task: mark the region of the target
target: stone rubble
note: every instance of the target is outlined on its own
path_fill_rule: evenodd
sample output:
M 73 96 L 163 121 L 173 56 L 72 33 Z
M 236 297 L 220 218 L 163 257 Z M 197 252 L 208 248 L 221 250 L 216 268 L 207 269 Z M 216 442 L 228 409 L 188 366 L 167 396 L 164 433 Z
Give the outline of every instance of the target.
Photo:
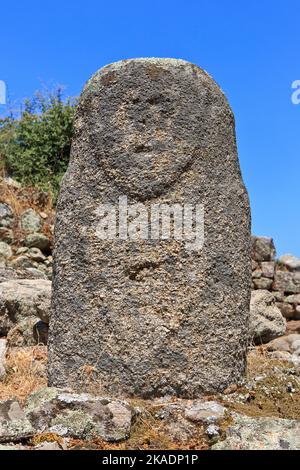
M 283 255 L 277 261 L 275 258 L 276 253 L 274 243 L 272 238 L 264 237 L 256 237 L 252 236 L 252 289 L 263 289 L 271 291 L 275 297 L 277 305 L 284 317 L 289 320 L 300 320 L 300 260 L 294 256 L 289 254 Z
M 149 418 L 149 412 L 145 405 L 134 406 L 127 401 L 83 393 L 79 394 L 55 388 L 45 388 L 31 394 L 23 406 L 13 399 L 0 402 L 0 450 L 34 449 L 39 450 L 67 450 L 71 439 L 86 441 L 98 439 L 110 443 L 117 443 L 129 439 L 134 425 L 137 420 Z M 201 433 L 207 436 L 207 442 L 212 450 L 300 450 L 300 420 L 269 417 L 251 417 L 231 411 L 216 401 L 186 400 L 182 399 L 172 402 L 166 399 L 155 399 L 151 406 L 157 409 L 155 414 L 156 426 L 170 437 L 183 443 L 190 441 Z

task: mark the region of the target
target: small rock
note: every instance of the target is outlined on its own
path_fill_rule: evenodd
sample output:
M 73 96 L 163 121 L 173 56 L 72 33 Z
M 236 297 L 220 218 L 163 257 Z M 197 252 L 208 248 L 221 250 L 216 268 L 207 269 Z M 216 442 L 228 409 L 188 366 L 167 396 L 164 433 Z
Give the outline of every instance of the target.
M 208 401 L 206 402 L 196 402 L 190 407 L 186 408 L 185 413 L 185 417 L 191 421 L 196 423 L 201 422 L 208 424 L 214 424 L 219 420 L 225 417 L 226 408 L 214 401 Z
M 223 394 L 227 395 L 230 394 L 231 394 L 237 391 L 237 387 L 238 388 L 236 384 L 232 384 L 230 385 L 224 390 Z
M 6 335 L 11 327 L 25 318 L 32 317 L 37 317 L 46 323 L 49 323 L 50 304 L 51 296 L 51 281 L 39 279 L 31 280 L 26 280 L 16 279 L 0 283 L 0 334 Z
M 0 444 L 0 451 L 4 450 L 2 451 L 9 450 L 7 451 L 16 450 L 24 450 L 28 449 L 26 447 L 19 444 L 16 444 L 10 443 L 8 444 Z
M 273 239 L 268 237 L 259 237 L 253 236 L 252 239 L 252 259 L 259 262 L 268 261 L 273 261 L 275 257 L 276 252 L 274 244 Z
M 51 245 L 50 241 L 44 234 L 40 233 L 33 233 L 28 235 L 25 239 L 24 243 L 27 247 L 32 248 L 37 248 L 44 252 L 48 253 L 50 250 L 50 245 Z
M 295 313 L 295 309 L 293 305 L 283 302 L 277 302 L 276 304 L 284 318 L 289 319 L 293 318 Z
M 258 279 L 253 279 L 253 282 L 256 289 L 263 289 L 267 290 L 271 289 L 271 288 L 273 281 L 272 279 L 262 277 Z
M 292 361 L 292 357 L 291 353 L 290 353 L 286 351 L 272 351 L 269 353 L 269 357 L 273 359 L 277 359 L 281 361 L 293 362 Z
M 19 404 L 15 399 L 11 399 L 6 401 L 0 402 L 0 442 L 11 442 L 20 441 L 25 438 L 31 437 L 34 433 L 34 430 L 30 422 L 26 417 Z
M 23 255 L 19 255 L 13 260 L 11 264 L 15 269 L 22 268 L 28 268 L 32 267 L 32 265 L 33 261 L 28 258 L 30 257 Z
M 287 325 L 286 334 L 299 333 L 300 335 L 300 321 L 298 320 L 292 320 L 288 322 L 287 321 Z
M 219 426 L 212 424 L 211 425 L 210 424 L 206 430 L 206 433 L 210 439 L 211 438 L 218 437 L 220 433 L 220 429 Z
M 264 380 L 265 376 L 256 376 L 254 379 L 255 382 L 260 382 Z
M 14 237 L 13 232 L 11 229 L 4 227 L 0 227 L 0 240 L 7 243 L 8 244 L 12 244 L 14 240 Z
M 287 268 L 288 270 L 293 271 L 300 271 L 300 259 L 290 254 L 285 254 L 278 259 L 278 264 L 283 266 Z
M 298 349 L 300 346 L 300 334 L 291 334 L 275 339 L 269 343 L 268 344 L 267 346 L 268 350 L 273 351 L 286 351 L 291 353 Z
M 272 261 L 267 262 L 265 261 L 261 263 L 262 276 L 265 278 L 268 278 L 273 279 L 274 277 L 275 267 L 275 263 L 276 262 Z
M 28 252 L 28 248 L 26 247 L 19 247 L 16 252 L 16 255 L 19 255 L 24 254 Z
M 33 260 L 39 263 L 39 262 L 43 262 L 47 259 L 46 258 L 43 254 L 39 248 L 30 248 L 28 251 L 28 256 Z
M 273 289 L 272 293 L 275 298 L 277 302 L 283 302 L 284 300 L 284 293 L 280 291 L 274 291 Z
M 286 336 L 282 336 L 284 337 L 277 338 L 268 343 L 267 347 L 269 351 L 285 351 L 290 352 L 290 346 Z
M 253 271 L 252 274 L 252 279 L 255 280 L 260 279 L 262 276 L 262 271 L 259 269 L 257 269 Z
M 0 259 L 1 257 L 5 258 L 9 258 L 13 255 L 12 250 L 9 244 L 5 242 L 1 241 L 0 242 Z
M 6 185 L 12 186 L 13 187 L 17 189 L 21 188 L 21 183 L 20 183 L 12 178 L 10 177 L 5 177 L 4 180 Z
M 256 263 L 256 261 L 252 259 L 251 261 L 252 271 L 256 271 L 254 270 L 258 269 L 259 265 L 257 261 Z
M 293 294 L 295 295 L 290 295 L 286 297 L 285 296 L 284 302 L 289 304 L 300 305 L 300 294 Z
M 8 204 L 4 203 L 0 203 L 0 227 L 2 227 L 11 228 L 13 224 L 14 216 L 13 212 L 11 208 Z
M 21 228 L 29 232 L 37 232 L 41 229 L 42 225 L 42 220 L 38 213 L 37 212 L 30 208 L 24 212 L 21 217 Z
M 298 339 L 294 340 L 291 344 L 291 351 L 293 352 L 298 350 L 299 348 L 300 350 L 300 339 Z
M 299 341 L 300 339 L 300 334 L 298 333 L 292 333 L 294 334 L 290 334 L 286 336 L 285 337 L 288 342 L 289 342 L 290 346 L 295 342 Z
M 8 280 L 15 279 L 18 277 L 16 271 L 10 267 L 6 267 L 4 268 L 0 268 L 0 282 L 6 281 Z
M 285 333 L 286 327 L 286 321 L 283 317 L 280 311 L 275 304 L 275 298 L 271 293 L 265 290 L 255 290 L 251 292 L 250 313 L 250 338 L 253 339 L 255 344 L 266 343 L 277 337 L 281 336 Z
M 295 353 L 291 355 L 290 361 L 294 366 L 294 367 L 298 369 L 299 367 L 300 369 L 300 350 L 298 350 L 296 355 L 296 353 Z
M 291 383 L 289 382 L 287 385 L 287 392 L 290 393 L 295 393 L 296 391 L 293 387 Z

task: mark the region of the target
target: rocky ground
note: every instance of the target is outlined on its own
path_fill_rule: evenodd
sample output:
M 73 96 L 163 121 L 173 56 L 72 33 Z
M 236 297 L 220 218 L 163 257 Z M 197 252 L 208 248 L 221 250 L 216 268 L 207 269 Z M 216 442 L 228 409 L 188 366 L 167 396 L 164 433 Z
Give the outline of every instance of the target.
M 222 394 L 204 397 L 197 400 L 186 400 L 169 397 L 149 401 L 116 399 L 92 393 L 98 388 L 86 370 L 84 380 L 91 393 L 79 393 L 47 387 L 46 369 L 47 355 L 46 345 L 33 347 L 11 348 L 8 352 L 6 362 L 6 377 L 0 384 L 0 449 L 49 449 L 56 450 L 79 449 L 204 449 L 300 449 L 300 368 L 287 361 L 272 357 L 265 346 L 253 347 L 249 354 L 247 378 L 241 386 L 232 385 Z
M 94 383 L 92 370 L 82 370 L 82 381 L 89 394 L 47 388 L 46 368 L 47 358 L 47 337 L 50 308 L 54 211 L 46 193 L 22 188 L 12 180 L 2 180 L 0 185 L 0 440 L 1 449 L 216 449 L 300 449 L 300 260 L 290 254 L 275 260 L 275 248 L 271 237 L 253 237 L 253 288 L 251 302 L 248 367 L 248 374 L 243 384 L 232 384 L 223 394 L 204 397 L 198 400 L 181 400 L 170 397 L 150 401 L 114 399 L 101 395 L 98 384 Z

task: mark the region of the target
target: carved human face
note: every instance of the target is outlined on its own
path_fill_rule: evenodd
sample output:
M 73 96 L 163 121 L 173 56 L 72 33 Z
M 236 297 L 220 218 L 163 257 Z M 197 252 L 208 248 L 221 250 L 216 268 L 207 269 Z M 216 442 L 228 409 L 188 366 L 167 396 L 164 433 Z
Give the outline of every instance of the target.
M 181 174 L 189 170 L 193 160 L 201 153 L 201 146 L 195 136 L 202 120 L 190 113 L 184 98 L 175 100 L 173 91 L 167 90 L 161 92 L 151 88 L 141 91 L 129 90 L 115 106 L 109 106 L 113 109 L 106 118 L 100 131 L 102 152 L 99 156 L 101 166 L 106 174 L 124 193 L 141 200 L 151 199 L 167 192 L 170 186 L 174 184 Z

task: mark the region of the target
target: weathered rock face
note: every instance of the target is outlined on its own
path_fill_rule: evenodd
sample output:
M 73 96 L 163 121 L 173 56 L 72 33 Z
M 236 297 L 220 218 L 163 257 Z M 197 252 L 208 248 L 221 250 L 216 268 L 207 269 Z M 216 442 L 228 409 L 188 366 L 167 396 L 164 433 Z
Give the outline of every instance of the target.
M 250 310 L 250 340 L 257 344 L 266 343 L 277 337 L 284 335 L 286 328 L 286 321 L 281 312 L 275 303 L 275 299 L 271 292 L 264 290 L 254 290 L 251 295 Z
M 4 203 L 0 203 L 0 227 L 11 227 L 13 223 L 14 217 L 13 211 L 9 205 Z
M 300 260 L 294 256 L 289 254 L 283 255 L 277 261 L 275 258 L 276 252 L 273 239 L 269 237 L 262 237 L 252 236 L 252 288 L 260 290 L 268 290 L 272 292 L 276 299 L 278 308 L 286 319 L 294 319 L 296 320 L 300 318 L 300 283 Z
M 283 266 L 292 271 L 300 271 L 300 259 L 290 254 L 287 254 L 282 256 L 278 259 L 278 263 Z
M 19 442 L 38 433 L 53 433 L 60 436 L 83 439 L 99 437 L 106 441 L 120 441 L 129 437 L 131 426 L 135 411 L 128 403 L 120 400 L 114 400 L 104 397 L 99 397 L 87 394 L 72 394 L 67 391 L 50 388 L 41 389 L 29 396 L 23 410 L 15 399 L 0 402 L 0 442 Z
M 252 259 L 258 262 L 268 262 L 272 261 L 275 257 L 276 252 L 274 244 L 273 239 L 269 237 L 259 237 L 253 236 L 252 239 Z
M 43 251 L 48 252 L 49 252 L 50 248 L 50 241 L 48 237 L 41 233 L 30 233 L 25 239 L 25 245 L 29 247 L 30 248 L 37 248 Z
M 15 399 L 11 399 L 0 403 L 0 442 L 8 442 L 16 440 L 20 440 L 31 436 L 34 434 L 34 430 L 30 422 L 26 417 L 18 402 Z
M 0 335 L 6 335 L 10 329 L 17 323 L 29 317 L 33 317 L 37 320 L 41 319 L 45 323 L 49 323 L 51 287 L 51 281 L 38 279 L 40 280 L 13 280 L 5 281 L 0 283 Z
M 27 405 L 25 409 L 26 416 L 37 431 L 42 432 L 49 429 L 49 431 L 62 436 L 68 436 L 83 439 L 94 436 L 98 436 L 108 441 L 118 441 L 128 438 L 130 431 L 133 414 L 133 409 L 125 402 L 104 397 L 98 397 L 87 394 L 74 394 L 51 388 L 46 388 L 32 394 L 27 401 Z
M 227 431 L 227 435 L 226 439 L 212 446 L 212 450 L 300 450 L 300 421 L 294 420 L 269 418 L 252 418 L 241 415 L 236 415 L 233 424 Z
M 40 216 L 33 209 L 29 208 L 22 215 L 20 223 L 22 229 L 31 232 L 38 232 L 42 225 L 42 221 Z
M 53 313 L 50 324 L 49 351 L 49 381 L 51 385 L 81 388 L 84 373 L 87 369 L 93 371 L 93 380 L 110 394 L 138 395 L 146 397 L 170 394 L 181 396 L 197 396 L 203 392 L 220 390 L 242 378 L 245 368 L 251 277 L 250 211 L 247 193 L 242 180 L 237 156 L 233 114 L 222 92 L 208 74 L 193 64 L 173 59 L 137 59 L 112 64 L 98 71 L 87 84 L 82 94 L 75 122 L 75 133 L 70 164 L 63 182 L 58 205 L 55 234 L 56 239 L 53 295 Z M 99 220 L 97 213 L 100 204 L 119 204 L 119 198 L 126 196 L 128 204 L 143 203 L 149 213 L 151 204 L 202 204 L 204 208 L 204 247 L 188 250 L 184 240 L 166 239 L 128 239 L 100 240 L 96 233 Z

